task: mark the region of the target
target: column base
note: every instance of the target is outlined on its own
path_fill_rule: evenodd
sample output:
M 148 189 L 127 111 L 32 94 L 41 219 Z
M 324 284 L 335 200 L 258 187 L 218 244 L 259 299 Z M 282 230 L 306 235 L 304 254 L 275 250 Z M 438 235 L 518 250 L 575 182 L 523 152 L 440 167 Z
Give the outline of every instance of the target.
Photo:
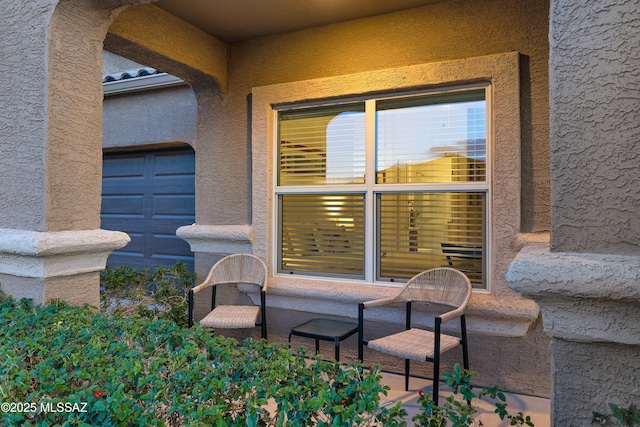
M 610 414 L 609 402 L 627 407 L 640 401 L 640 389 L 637 382 L 640 377 L 640 291 L 640 258 L 635 256 L 550 252 L 548 245 L 534 244 L 523 248 L 509 268 L 506 277 L 511 288 L 533 299 L 540 306 L 545 333 L 551 337 L 552 375 L 552 425 L 567 427 L 592 425 L 592 411 Z
M 248 253 L 252 253 L 252 227 L 248 225 L 195 225 L 178 227 L 176 235 L 189 243 L 191 250 L 198 253 L 219 254 Z
M 34 304 L 41 304 L 51 299 L 60 299 L 75 305 L 87 304 L 98 307 L 100 299 L 99 280 L 99 272 L 105 268 L 107 258 L 111 252 L 124 246 L 131 240 L 126 233 L 103 230 L 88 230 L 53 232 L 38 232 L 26 230 L 0 229 L 0 291 L 18 299 L 25 298 L 31 299 Z

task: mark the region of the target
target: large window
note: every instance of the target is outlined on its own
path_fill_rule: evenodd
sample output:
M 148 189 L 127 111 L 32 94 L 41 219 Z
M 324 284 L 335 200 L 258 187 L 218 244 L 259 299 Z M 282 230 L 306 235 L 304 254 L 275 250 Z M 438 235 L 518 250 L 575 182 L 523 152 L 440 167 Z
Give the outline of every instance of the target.
M 278 272 L 291 274 L 353 278 L 373 282 L 402 282 L 420 271 L 437 266 L 451 266 L 467 273 L 475 287 L 486 288 L 488 203 L 489 183 L 487 131 L 488 115 L 487 86 L 436 92 L 390 96 L 308 107 L 283 107 L 278 112 L 277 181 L 276 185 L 278 252 Z

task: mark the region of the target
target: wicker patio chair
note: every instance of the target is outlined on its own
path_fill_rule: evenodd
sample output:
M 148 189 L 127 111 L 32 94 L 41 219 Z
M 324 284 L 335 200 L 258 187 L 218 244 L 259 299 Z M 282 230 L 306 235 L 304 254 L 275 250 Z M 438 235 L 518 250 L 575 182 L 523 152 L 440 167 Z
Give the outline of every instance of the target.
M 195 294 L 207 288 L 212 286 L 211 311 L 198 323 L 205 328 L 212 328 L 233 329 L 261 327 L 261 336 L 266 340 L 267 334 L 265 301 L 267 288 L 267 267 L 261 259 L 251 254 L 233 254 L 222 259 L 213 266 L 204 282 L 192 288 L 189 292 L 189 327 L 193 326 L 194 312 L 194 298 Z M 257 285 L 260 289 L 260 306 L 250 305 L 216 305 L 216 295 L 217 287 L 222 285 Z
M 462 348 L 464 369 L 469 369 L 465 314 L 465 310 L 471 295 L 472 286 L 469 279 L 464 273 L 450 267 L 440 267 L 421 272 L 409 280 L 395 296 L 359 303 L 359 333 L 358 356 L 362 362 L 364 345 L 371 349 L 405 359 L 405 390 L 409 389 L 410 360 L 414 360 L 433 363 L 433 401 L 438 404 L 440 358 L 441 354 L 462 344 Z M 404 331 L 368 341 L 364 341 L 364 310 L 399 303 L 405 304 L 406 326 Z M 412 303 L 418 303 L 442 306 L 444 313 L 434 316 L 434 331 L 411 327 L 411 315 Z M 460 319 L 460 337 L 441 334 L 441 324 L 457 318 Z

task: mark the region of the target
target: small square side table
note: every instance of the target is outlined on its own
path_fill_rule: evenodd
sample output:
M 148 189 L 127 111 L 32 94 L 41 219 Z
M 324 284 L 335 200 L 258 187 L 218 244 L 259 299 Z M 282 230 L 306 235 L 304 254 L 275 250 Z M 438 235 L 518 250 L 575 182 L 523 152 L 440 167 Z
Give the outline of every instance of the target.
M 339 355 L 340 341 L 349 337 L 358 331 L 358 325 L 354 323 L 336 320 L 320 318 L 316 318 L 295 327 L 291 331 L 289 335 L 289 343 L 293 335 L 315 339 L 316 355 L 319 350 L 319 340 L 330 341 L 334 341 L 335 349 L 335 359 L 339 362 Z

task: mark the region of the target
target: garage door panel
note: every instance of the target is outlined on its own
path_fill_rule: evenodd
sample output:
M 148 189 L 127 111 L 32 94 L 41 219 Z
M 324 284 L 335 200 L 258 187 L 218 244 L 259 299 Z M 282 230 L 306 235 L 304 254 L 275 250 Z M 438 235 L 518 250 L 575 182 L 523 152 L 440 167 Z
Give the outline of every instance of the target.
M 155 235 L 152 237 L 154 250 L 152 255 L 175 256 L 181 256 L 190 249 L 188 243 L 174 235 Z
M 157 154 L 155 158 L 154 171 L 154 175 L 157 177 L 168 175 L 173 177 L 184 176 L 192 176 L 195 172 L 195 158 L 189 158 L 175 154 Z
M 154 268 L 160 266 L 172 266 L 177 261 L 183 261 L 193 272 L 193 255 L 187 242 L 174 235 L 177 228 L 184 225 L 192 225 L 195 221 L 195 160 L 193 150 L 187 149 L 160 150 L 111 154 L 105 154 L 103 173 L 102 228 L 127 232 L 132 239 L 128 245 L 112 254 L 108 260 L 108 265 L 127 265 L 140 268 Z
M 122 230 L 128 234 L 131 240 L 125 247 L 120 249 L 118 252 L 123 255 L 128 253 L 128 256 L 134 256 L 138 257 L 140 256 L 144 256 L 145 238 L 144 234 L 138 233 L 129 232 Z
M 193 217 L 193 212 L 191 208 L 195 203 L 195 197 L 192 195 L 163 194 L 159 195 L 154 195 L 154 218 L 165 216 L 179 217 L 182 218 L 189 217 L 189 218 Z
M 145 163 L 145 158 L 139 156 L 135 157 L 125 154 L 116 155 L 111 155 L 103 161 L 103 178 L 124 177 L 144 177 Z
M 187 257 L 179 257 L 171 255 L 171 256 L 158 255 L 154 255 L 150 257 L 150 258 L 154 265 L 164 267 L 170 267 L 174 265 L 179 261 L 183 263 L 191 272 L 194 268 L 189 266 L 194 262 L 191 258 Z
M 140 194 L 134 195 L 103 195 L 102 200 L 102 208 L 103 222 L 105 216 L 117 217 L 118 216 L 138 217 L 139 218 L 143 217 L 144 195 Z

